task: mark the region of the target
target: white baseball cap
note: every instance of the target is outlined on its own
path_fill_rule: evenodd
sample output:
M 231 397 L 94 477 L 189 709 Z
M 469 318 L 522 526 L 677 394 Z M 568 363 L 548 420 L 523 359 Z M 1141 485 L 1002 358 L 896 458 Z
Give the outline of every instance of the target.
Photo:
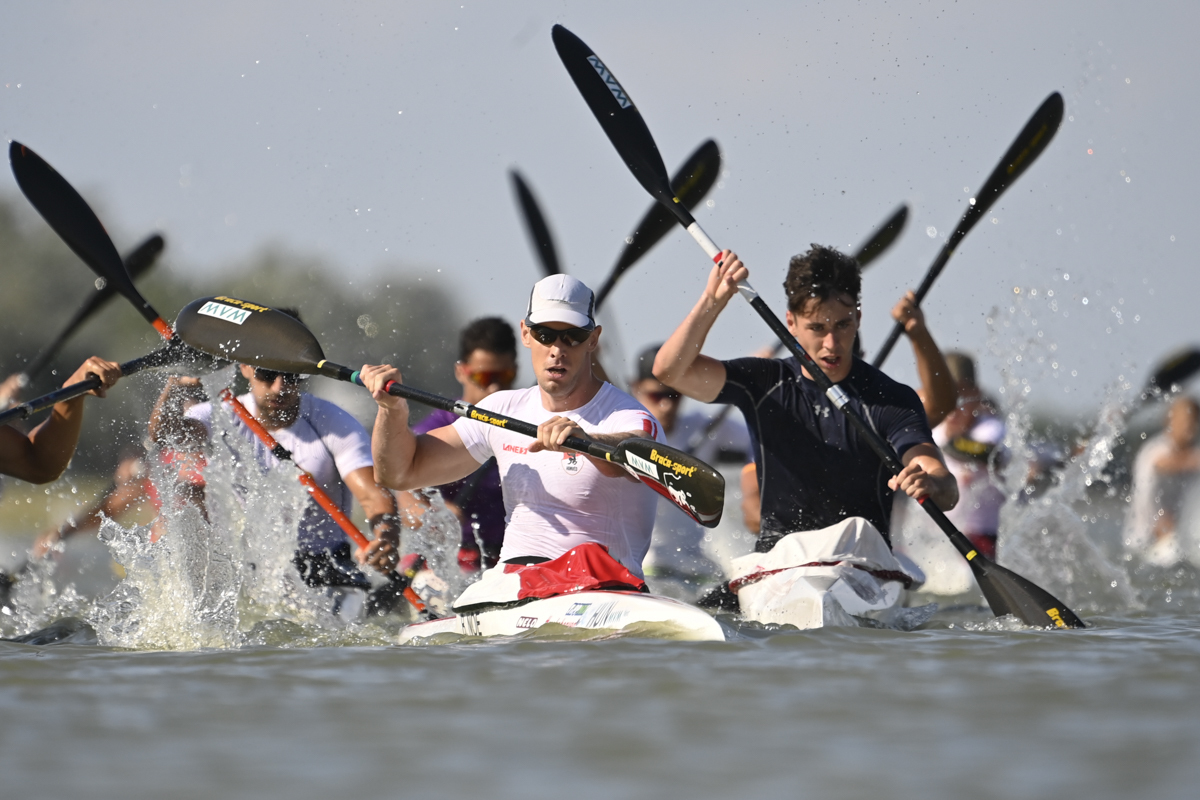
M 568 275 L 556 274 L 542 279 L 534 285 L 529 302 L 525 319 L 526 324 L 543 324 L 549 322 L 562 322 L 586 330 L 591 330 L 596 326 L 593 315 L 594 301 L 594 294 L 584 283 Z

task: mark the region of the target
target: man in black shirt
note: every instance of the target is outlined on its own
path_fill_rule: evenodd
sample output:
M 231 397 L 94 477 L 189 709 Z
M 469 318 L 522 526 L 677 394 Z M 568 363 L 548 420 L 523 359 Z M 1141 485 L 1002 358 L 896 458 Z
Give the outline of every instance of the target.
M 957 486 L 932 438 L 921 401 L 912 389 L 896 382 L 852 354 L 861 316 L 859 267 L 853 259 L 832 249 L 814 245 L 810 252 L 792 259 L 784 286 L 788 296 L 787 327 L 830 379 L 848 393 L 851 405 L 897 451 L 905 469 L 893 478 L 873 451 L 792 356 L 783 360 L 746 358 L 723 362 L 699 353 L 710 329 L 749 272 L 734 253 L 726 251 L 710 276 L 701 299 L 660 350 L 653 371 L 662 382 L 695 400 L 735 404 L 742 412 L 751 430 L 762 500 L 761 534 L 756 550 L 766 553 L 786 533 L 824 528 L 851 516 L 865 517 L 887 538 L 894 490 L 918 499 L 927 496 L 945 511 L 958 503 Z

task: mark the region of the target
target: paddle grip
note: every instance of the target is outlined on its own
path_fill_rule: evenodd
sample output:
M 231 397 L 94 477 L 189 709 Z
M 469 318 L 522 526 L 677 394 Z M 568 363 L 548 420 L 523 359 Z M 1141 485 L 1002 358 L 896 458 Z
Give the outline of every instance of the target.
M 453 400 L 390 380 L 385 386 L 386 392 L 427 406 L 448 411 L 462 417 L 509 430 L 536 439 L 538 435 L 538 426 L 497 413 L 479 409 L 475 406 L 460 400 Z M 604 444 L 571 436 L 563 444 L 568 448 L 600 458 L 606 458 L 616 450 Z M 322 374 L 355 383 L 365 387 L 359 372 L 323 361 L 317 365 Z
M 0 426 L 13 420 L 24 419 L 52 407 L 58 403 L 68 401 L 81 396 L 101 386 L 102 382 L 98 376 L 93 376 L 9 409 L 0 414 Z M 119 365 L 122 376 L 130 376 L 144 369 L 163 365 L 169 362 L 164 358 L 170 350 L 174 356 L 175 350 L 169 345 L 144 356 Z

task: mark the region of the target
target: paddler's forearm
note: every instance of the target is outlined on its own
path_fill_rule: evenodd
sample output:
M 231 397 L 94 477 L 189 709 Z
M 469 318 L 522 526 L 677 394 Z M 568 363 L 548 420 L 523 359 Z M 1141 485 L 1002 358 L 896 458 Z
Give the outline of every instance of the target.
M 407 478 L 412 468 L 416 450 L 416 438 L 409 427 L 409 412 L 407 403 L 402 401 L 391 407 L 379 406 L 372 434 L 372 453 L 374 460 L 375 481 L 382 486 L 392 489 L 407 488 Z
M 49 417 L 28 435 L 29 446 L 26 451 L 26 474 L 16 476 L 40 485 L 57 479 L 65 470 L 73 454 L 80 435 L 84 410 L 84 397 L 78 397 L 72 400 L 56 404 Z
M 922 400 L 930 427 L 936 427 L 955 408 L 957 401 L 957 392 L 947 362 L 928 329 L 921 323 L 906 331 L 912 345 L 922 388 Z
M 653 370 L 656 377 L 667 386 L 675 387 L 683 378 L 699 356 L 708 334 L 724 306 L 706 292 L 699 300 L 683 321 L 660 348 L 655 360 Z

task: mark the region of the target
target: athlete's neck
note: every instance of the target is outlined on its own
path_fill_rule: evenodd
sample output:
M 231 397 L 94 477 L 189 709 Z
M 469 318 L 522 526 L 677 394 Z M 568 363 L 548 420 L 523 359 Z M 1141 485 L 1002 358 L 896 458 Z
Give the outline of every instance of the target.
M 570 391 L 562 394 L 551 394 L 539 385 L 542 405 L 546 410 L 557 413 L 574 410 L 582 407 L 592 400 L 603 386 L 603 382 L 592 373 L 589 368 L 587 375 L 580 380 Z

